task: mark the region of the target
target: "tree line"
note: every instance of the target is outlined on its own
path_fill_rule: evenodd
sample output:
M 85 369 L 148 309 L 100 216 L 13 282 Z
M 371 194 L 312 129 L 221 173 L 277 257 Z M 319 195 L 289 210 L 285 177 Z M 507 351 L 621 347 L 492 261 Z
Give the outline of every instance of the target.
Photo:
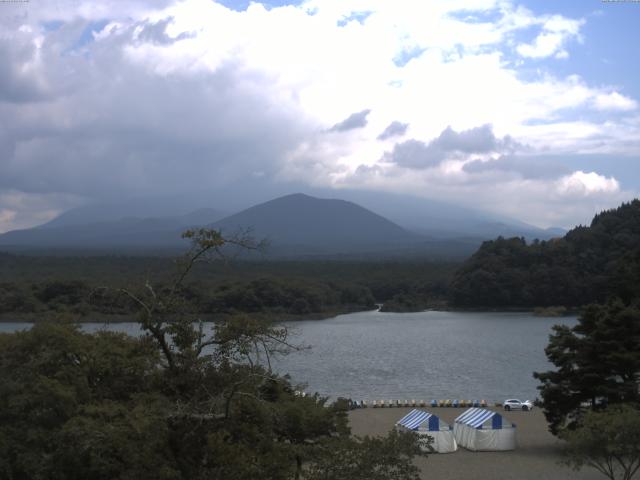
M 231 262 L 216 260 L 208 269 L 197 264 L 180 288 L 189 304 L 184 307 L 193 314 L 211 316 L 231 314 L 238 312 L 276 315 L 282 318 L 295 318 L 299 316 L 322 316 L 374 308 L 376 303 L 385 303 L 390 311 L 420 310 L 442 302 L 446 297 L 447 285 L 457 265 L 452 263 L 410 262 L 285 261 L 261 262 L 238 260 Z M 67 312 L 88 320 L 97 315 L 131 316 L 136 310 L 136 304 L 104 287 L 141 284 L 149 281 L 159 292 L 170 284 L 174 262 L 169 258 L 119 257 L 37 257 L 0 254 L 0 314 L 9 319 L 37 319 Z
M 562 238 L 528 243 L 522 238 L 501 238 L 483 243 L 479 250 L 465 262 L 455 274 L 449 288 L 448 296 L 452 305 L 462 307 L 521 307 L 525 308 L 554 306 L 579 307 L 594 302 L 603 302 L 615 296 L 627 303 L 640 296 L 640 201 L 636 199 L 617 208 L 596 215 L 589 226 L 579 226 L 569 232 Z
M 554 369 L 533 374 L 540 382 L 543 409 L 551 432 L 566 441 L 565 463 L 577 469 L 587 466 L 595 469 L 611 480 L 631 480 L 640 468 L 640 203 L 636 200 L 595 216 L 590 227 L 579 227 L 551 245 L 538 243 L 528 246 L 521 242 L 500 240 L 484 247 L 484 251 L 466 267 L 491 264 L 503 267 L 496 275 L 499 292 L 491 297 L 522 301 L 523 297 L 512 296 L 513 288 L 505 283 L 505 279 L 520 273 L 531 282 L 527 294 L 540 289 L 550 295 L 549 304 L 562 305 L 583 305 L 577 324 L 571 327 L 564 325 L 555 326 L 545 353 Z M 547 267 L 557 274 L 553 282 L 541 281 L 530 273 Z M 458 277 L 461 299 L 466 302 L 465 280 Z M 534 300 L 544 305 L 543 298 L 534 296 Z M 553 284 L 556 288 L 555 296 L 551 289 Z

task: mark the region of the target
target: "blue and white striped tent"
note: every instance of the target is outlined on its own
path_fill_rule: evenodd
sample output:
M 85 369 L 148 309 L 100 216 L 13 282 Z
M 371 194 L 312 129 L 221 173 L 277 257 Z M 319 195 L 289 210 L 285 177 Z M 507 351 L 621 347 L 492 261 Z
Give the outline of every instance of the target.
M 434 438 L 431 446 L 437 453 L 447 453 L 455 451 L 457 447 L 453 434 L 453 429 L 449 425 L 442 421 L 435 415 L 429 412 L 416 409 L 413 410 L 396 422 L 396 427 L 402 429 L 410 430 L 415 432 L 422 436 L 428 436 Z
M 462 446 L 470 450 L 477 451 L 490 451 L 513 450 L 516 446 L 516 429 L 514 424 L 506 421 L 500 413 L 490 410 L 479 408 L 470 408 L 455 419 L 454 426 L 454 435 L 457 442 Z
M 491 428 L 498 429 L 502 427 L 502 416 L 497 412 L 485 409 L 477 408 L 471 408 L 455 419 L 455 422 L 462 423 L 474 428 L 481 428 L 489 420 L 491 420 Z

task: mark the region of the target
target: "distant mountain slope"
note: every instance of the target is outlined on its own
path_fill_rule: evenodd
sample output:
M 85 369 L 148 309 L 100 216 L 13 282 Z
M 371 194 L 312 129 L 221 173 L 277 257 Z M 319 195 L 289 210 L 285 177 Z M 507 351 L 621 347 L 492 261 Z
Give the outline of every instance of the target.
M 478 248 L 483 240 L 501 235 L 543 239 L 558 236 L 558 231 L 547 231 L 510 219 L 503 219 L 485 213 L 411 196 L 350 190 L 339 190 L 348 200 L 318 198 L 303 194 L 288 195 L 254 205 L 226 218 L 218 210 L 204 209 L 192 211 L 200 205 L 219 205 L 227 211 L 240 204 L 238 193 L 225 197 L 229 192 L 212 189 L 209 196 L 202 192 L 188 196 L 158 198 L 126 199 L 116 202 L 78 207 L 45 224 L 31 229 L 9 232 L 0 236 L 0 248 L 9 251 L 24 251 L 36 249 L 42 254 L 57 253 L 46 249 L 69 249 L 90 252 L 97 249 L 135 254 L 163 253 L 174 254 L 176 249 L 185 247 L 179 234 L 188 227 L 204 225 L 223 229 L 228 235 L 242 228 L 252 228 L 255 237 L 266 237 L 273 243 L 267 254 L 277 257 L 339 256 L 344 255 L 372 260 L 381 256 L 403 258 L 426 257 L 437 259 L 465 258 Z M 323 196 L 334 195 L 335 191 L 324 190 Z M 247 191 L 247 201 L 258 196 Z
M 407 230 L 428 236 L 434 239 L 469 238 L 484 240 L 500 236 L 523 236 L 528 239 L 546 239 L 563 235 L 566 231 L 547 231 L 515 219 L 480 210 L 431 199 L 411 195 L 367 190 L 317 188 L 292 183 L 268 186 L 257 180 L 246 180 L 223 187 L 217 186 L 206 191 L 189 192 L 188 194 L 148 198 L 129 198 L 116 201 L 86 205 L 69 210 L 46 224 L 42 228 L 67 225 L 76 225 L 118 220 L 129 216 L 142 218 L 179 216 L 205 206 L 212 206 L 230 214 L 290 193 L 300 191 L 318 198 L 338 198 L 352 202 L 380 215 Z
M 409 232 L 383 217 L 351 202 L 334 199 L 321 199 L 302 194 L 291 194 L 252 207 L 210 225 L 230 235 L 242 229 L 251 228 L 254 236 L 259 238 L 266 237 L 276 250 L 286 247 L 297 247 L 299 252 L 305 250 L 309 253 L 317 252 L 358 251 L 362 250 L 414 244 L 423 240 L 419 235 Z
M 471 208 L 440 201 L 403 194 L 357 190 L 341 189 L 339 193 L 340 198 L 354 202 L 385 217 L 406 229 L 429 237 L 433 239 L 472 238 L 478 241 L 478 247 L 481 241 L 502 236 L 521 236 L 531 240 L 536 238 L 544 240 L 563 235 L 567 232 L 559 228 L 545 230 L 516 219 Z M 329 189 L 316 191 L 318 196 L 327 196 L 333 194 Z
M 77 224 L 62 222 L 58 225 L 50 225 L 24 230 L 19 230 L 8 232 L 0 236 L 0 245 L 5 246 L 33 247 L 98 248 L 141 247 L 155 247 L 172 248 L 179 247 L 184 244 L 181 240 L 180 235 L 183 230 L 196 226 L 202 226 L 221 217 L 220 213 L 211 209 L 202 209 L 180 216 L 153 218 L 144 218 L 128 217 L 113 221 L 98 222 L 85 224 Z
M 589 227 L 580 226 L 571 230 L 563 237 L 552 240 L 527 244 L 518 238 L 506 239 L 502 238 L 484 243 L 481 247 L 457 272 L 450 287 L 451 299 L 454 305 L 480 307 L 525 307 L 561 305 L 575 307 L 617 296 L 626 301 L 640 297 L 640 200 L 636 199 L 615 209 L 603 212 L 595 216 Z

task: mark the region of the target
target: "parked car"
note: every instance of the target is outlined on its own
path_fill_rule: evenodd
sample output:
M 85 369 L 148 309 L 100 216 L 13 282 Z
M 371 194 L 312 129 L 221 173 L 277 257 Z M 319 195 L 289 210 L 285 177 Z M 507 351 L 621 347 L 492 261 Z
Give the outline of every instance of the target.
M 530 411 L 533 407 L 533 403 L 528 400 L 523 402 L 517 399 L 508 399 L 503 402 L 503 407 L 505 411 L 515 410 Z

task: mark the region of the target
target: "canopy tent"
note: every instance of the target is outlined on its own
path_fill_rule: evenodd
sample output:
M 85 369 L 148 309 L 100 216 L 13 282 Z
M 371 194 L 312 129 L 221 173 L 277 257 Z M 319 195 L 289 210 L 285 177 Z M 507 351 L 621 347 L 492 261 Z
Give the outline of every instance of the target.
M 470 408 L 455 419 L 453 431 L 457 443 L 465 448 L 474 451 L 495 451 L 514 450 L 516 447 L 516 430 L 515 425 L 507 421 L 498 413 L 490 410 L 479 408 Z
M 414 409 L 395 423 L 396 427 L 400 429 L 410 430 L 416 432 L 419 436 L 424 437 L 428 436 L 434 438 L 431 446 L 437 453 L 449 453 L 457 450 L 457 445 L 453 433 L 452 427 L 440 420 L 437 416 L 422 410 Z

